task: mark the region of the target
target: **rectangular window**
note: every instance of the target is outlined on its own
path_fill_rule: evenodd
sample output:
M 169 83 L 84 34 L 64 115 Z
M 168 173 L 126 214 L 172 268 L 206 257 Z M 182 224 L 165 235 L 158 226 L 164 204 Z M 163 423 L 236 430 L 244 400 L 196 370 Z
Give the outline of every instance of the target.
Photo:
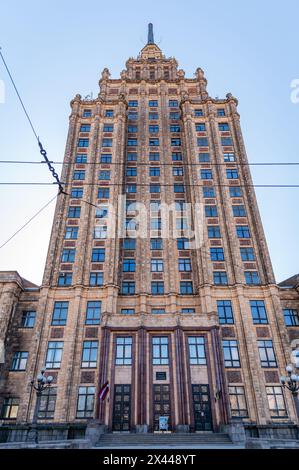
M 169 115 L 169 119 L 172 120 L 179 120 L 180 118 L 180 113 L 175 111 L 176 112 L 170 112 Z
M 229 188 L 230 197 L 235 198 L 242 197 L 242 191 L 241 187 L 237 186 L 234 186 Z
M 204 115 L 203 112 L 203 110 L 201 109 L 195 109 L 194 112 L 194 116 L 196 117 L 200 117 Z
M 179 152 L 173 152 L 172 155 L 172 161 L 182 161 L 182 154 Z
M 268 324 L 268 322 L 266 310 L 265 306 L 264 301 L 252 300 L 251 302 L 250 300 L 250 305 L 253 322 L 255 324 Z
M 99 172 L 99 176 L 98 179 L 101 180 L 110 180 L 110 170 L 102 170 Z
M 251 238 L 250 231 L 248 226 L 236 226 L 237 237 L 243 239 L 247 239 Z
M 82 356 L 81 364 L 81 368 L 95 368 L 97 364 L 98 346 L 98 341 L 84 341 L 83 343 Z
M 29 310 L 31 311 L 24 311 L 22 312 L 21 327 L 26 328 L 33 328 L 35 325 L 36 311 Z
M 255 261 L 255 256 L 253 248 L 240 248 L 240 250 L 242 261 L 246 262 L 247 261 Z
M 81 211 L 81 207 L 77 207 L 73 206 L 74 207 L 69 207 L 68 212 L 68 218 L 80 218 Z
M 22 351 L 17 351 L 19 352 L 15 352 L 13 358 L 11 368 L 12 371 L 25 371 L 29 354 L 28 352 Z
M 61 302 L 59 301 L 54 303 L 54 306 L 52 318 L 52 325 L 57 325 L 62 326 L 66 325 L 68 312 L 68 308 L 69 302 Z
M 129 184 L 131 185 L 127 185 L 126 188 L 126 192 L 130 194 L 135 194 L 137 192 L 137 188 L 136 184 Z
M 200 170 L 200 178 L 203 180 L 211 180 L 213 179 L 213 175 L 212 170 L 208 170 L 204 169 L 206 170 Z
M 136 246 L 136 239 L 124 239 L 123 244 L 123 249 L 128 250 L 135 250 Z
M 230 368 L 240 368 L 240 362 L 238 346 L 238 342 L 235 340 L 223 340 L 222 342 L 224 357 L 225 367 Z
M 92 114 L 91 109 L 85 109 L 83 112 L 83 117 L 91 117 Z
M 128 120 L 130 120 L 131 122 L 131 120 L 135 121 L 138 120 L 138 113 L 136 112 L 129 112 L 128 115 Z
M 107 217 L 108 215 L 108 206 L 101 204 L 101 205 L 97 207 L 95 213 L 95 217 L 98 219 L 102 219 Z
M 237 179 L 239 178 L 238 171 L 239 170 L 233 169 L 229 169 L 225 171 L 227 172 L 226 173 L 227 179 Z
M 101 163 L 106 164 L 110 164 L 112 161 L 112 154 L 101 154 L 100 161 Z
M 137 176 L 137 168 L 135 167 L 128 167 L 126 171 L 126 176 L 130 177 L 134 177 Z
M 87 303 L 85 324 L 88 325 L 99 325 L 101 322 L 101 301 L 88 301 Z
M 181 281 L 180 284 L 180 294 L 183 295 L 193 295 L 193 283 L 190 281 Z
M 73 174 L 73 180 L 77 181 L 75 180 L 81 180 L 81 181 L 85 179 L 85 171 L 83 170 L 81 171 L 74 171 Z
M 124 315 L 134 315 L 135 313 L 135 309 L 121 309 L 121 314 Z
M 157 177 L 160 176 L 160 167 L 150 167 L 149 170 L 149 176 L 153 177 Z
M 205 339 L 204 337 L 200 337 L 194 336 L 196 337 L 188 337 L 189 356 L 189 360 L 191 365 L 205 365 L 207 364 L 205 351 Z
M 113 132 L 114 128 L 113 124 L 104 124 L 103 128 L 103 132 Z
M 101 188 L 98 188 L 98 199 L 109 199 L 110 195 L 110 188 L 103 187 L 99 187 Z
M 160 193 L 160 184 L 150 184 L 150 193 Z
M 181 308 L 181 313 L 184 314 L 195 314 L 195 309 L 193 308 L 183 308 L 182 310 Z
M 115 364 L 118 365 L 132 365 L 132 337 L 117 337 L 116 340 L 116 351 Z
M 72 189 L 71 193 L 71 197 L 73 198 L 77 198 L 78 199 L 83 197 L 83 189 Z
M 129 100 L 128 105 L 130 107 L 138 107 L 138 101 L 136 100 Z
M 85 139 L 81 138 L 78 141 L 78 147 L 83 148 L 85 148 L 89 146 L 89 139 Z
M 173 189 L 175 194 L 176 193 L 184 193 L 185 191 L 184 185 L 180 184 L 174 184 Z
M 169 107 L 178 107 L 178 101 L 176 100 L 169 100 Z
M 105 249 L 103 248 L 93 248 L 92 253 L 92 257 L 91 261 L 94 262 L 104 262 L 105 260 Z
M 156 281 L 151 283 L 151 294 L 154 295 L 163 295 L 164 293 L 164 282 L 162 281 Z
M 60 272 L 58 278 L 58 286 L 62 287 L 65 286 L 71 286 L 72 284 L 72 273 L 68 272 Z
M 77 239 L 78 237 L 78 227 L 66 227 L 65 238 L 66 239 Z
M 208 153 L 199 153 L 198 156 L 199 163 L 209 163 L 210 161 L 210 154 Z
M 154 112 L 149 112 L 149 120 L 158 120 L 159 116 L 158 117 L 158 113 Z
M 152 308 L 151 311 L 152 314 L 158 315 L 165 314 L 166 312 L 164 308 Z
M 90 275 L 89 285 L 92 287 L 97 286 L 103 286 L 103 272 L 91 272 Z
M 179 125 L 170 125 L 170 132 L 178 133 L 182 130 L 181 129 Z
M 158 107 L 158 101 L 156 100 L 149 100 L 149 107 Z
M 208 238 L 211 239 L 217 239 L 221 238 L 220 227 L 218 226 L 208 226 Z
M 122 284 L 122 295 L 135 295 L 135 282 L 130 282 L 124 281 Z
M 183 167 L 173 167 L 173 176 L 183 176 L 184 172 Z
M 177 239 L 177 249 L 180 250 L 188 250 L 190 247 L 190 243 L 189 239 L 185 238 L 179 238 L 181 239 Z
M 159 126 L 157 125 L 149 125 L 149 133 L 158 133 L 159 131 Z
M 17 419 L 17 417 L 19 406 L 19 398 L 14 398 L 10 397 L 8 398 L 4 398 L 4 399 L 1 416 L 2 419 Z
M 153 365 L 168 365 L 169 363 L 169 351 L 168 342 L 168 338 L 167 336 L 165 337 L 153 337 L 152 340 L 152 357 Z
M 246 271 L 245 273 L 244 271 L 245 281 L 247 285 L 260 285 L 261 283 L 260 278 L 258 272 L 252 271 Z
M 223 261 L 225 260 L 224 256 L 224 252 L 223 248 L 210 248 L 210 255 L 211 261 Z
M 90 132 L 91 126 L 90 124 L 82 124 L 80 128 L 80 132 Z
M 198 123 L 194 126 L 196 127 L 196 132 L 201 132 L 206 131 L 206 127 L 205 123 Z
M 277 367 L 277 363 L 272 340 L 260 340 L 257 342 L 258 344 L 260 358 L 262 368 L 275 368 Z
M 179 272 L 191 272 L 192 270 L 191 263 L 191 259 L 189 258 L 179 258 L 178 263 Z
M 197 138 L 197 146 L 200 147 L 207 147 L 209 145 L 208 138 Z
M 228 146 L 233 146 L 233 141 L 231 137 L 222 137 L 221 140 L 221 145 L 225 147 Z
M 156 139 L 153 138 L 149 139 L 149 146 L 151 147 L 155 146 L 159 146 L 159 139 Z
M 218 217 L 218 215 L 217 206 L 213 206 L 215 205 L 211 206 L 205 206 L 205 216 L 208 217 Z
M 151 272 L 163 272 L 164 268 L 163 260 L 161 259 L 151 259 Z
M 288 327 L 295 326 L 293 327 L 299 326 L 299 318 L 298 313 L 296 310 L 292 309 L 283 309 L 283 312 L 285 321 L 285 325 Z
M 224 153 L 224 162 L 226 163 L 231 162 L 235 162 L 235 154 L 233 153 Z
M 149 160 L 152 161 L 159 161 L 160 159 L 160 154 L 156 152 L 150 152 L 149 155 Z
M 215 193 L 215 189 L 212 187 L 204 186 L 203 189 L 203 197 L 206 198 L 214 198 L 216 197 Z
M 61 256 L 61 262 L 66 263 L 70 263 L 74 262 L 75 258 L 76 249 L 64 249 Z
M 107 226 L 99 226 L 94 228 L 94 239 L 106 239 L 107 237 Z
M 150 249 L 153 250 L 162 250 L 163 248 L 163 240 L 159 238 L 154 238 L 150 240 Z
M 181 139 L 177 138 L 172 138 L 171 141 L 171 145 L 172 147 L 176 147 L 181 146 Z
M 248 413 L 246 400 L 244 388 L 243 386 L 231 386 L 230 384 L 229 389 L 229 395 L 231 414 L 232 418 L 246 418 L 248 417 Z
M 130 153 L 127 153 L 127 160 L 128 162 L 137 161 L 137 153 L 132 152 L 128 152 Z
M 77 154 L 76 157 L 76 163 L 80 164 L 84 164 L 87 163 L 87 155 L 85 154 Z
M 267 386 L 266 389 L 267 396 L 269 409 L 270 410 L 271 418 L 285 418 L 287 417 L 287 413 L 285 401 L 283 393 L 282 387 L 278 386 Z
M 78 394 L 77 407 L 76 418 L 92 418 L 93 416 L 94 407 L 95 393 L 95 387 L 91 386 L 85 386 L 83 387 L 79 387 Z
M 217 285 L 227 285 L 228 283 L 227 273 L 225 272 L 214 272 L 213 274 L 214 284 Z
M 48 387 L 43 393 L 40 400 L 40 403 L 38 411 L 38 418 L 41 419 L 53 419 L 54 417 L 56 403 L 57 393 L 57 388 L 55 387 Z
M 219 323 L 222 325 L 225 324 L 234 324 L 233 310 L 232 307 L 231 301 L 225 300 L 220 300 L 218 301 L 217 302 L 217 307 Z
M 113 140 L 109 138 L 103 138 L 102 143 L 102 147 L 112 147 Z
M 135 272 L 136 268 L 136 264 L 135 259 L 124 259 L 123 264 L 123 272 Z
M 233 212 L 233 216 L 236 217 L 246 217 L 246 210 L 244 206 L 245 205 L 234 205 L 233 207 L 232 205 Z
M 131 147 L 139 145 L 138 144 L 138 140 L 136 139 L 128 139 L 127 145 Z
M 218 125 L 219 131 L 223 132 L 231 130 L 230 129 L 229 124 L 227 123 L 219 123 Z
M 48 369 L 56 369 L 60 368 L 61 364 L 63 345 L 64 343 L 60 341 L 52 341 L 48 343 L 48 347 L 47 351 L 45 364 Z
M 113 117 L 114 115 L 114 111 L 112 110 L 106 110 L 105 113 L 105 117 Z
M 225 109 L 220 108 L 218 109 L 217 110 L 217 116 L 221 117 L 224 116 L 225 116 L 226 112 L 225 114 Z

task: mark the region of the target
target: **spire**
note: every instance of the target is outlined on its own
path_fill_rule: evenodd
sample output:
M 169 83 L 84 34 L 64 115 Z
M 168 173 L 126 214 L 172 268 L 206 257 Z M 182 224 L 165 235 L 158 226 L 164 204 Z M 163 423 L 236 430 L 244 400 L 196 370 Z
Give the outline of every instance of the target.
M 153 25 L 154 24 L 150 23 L 148 25 L 148 44 L 154 44 L 154 40 Z

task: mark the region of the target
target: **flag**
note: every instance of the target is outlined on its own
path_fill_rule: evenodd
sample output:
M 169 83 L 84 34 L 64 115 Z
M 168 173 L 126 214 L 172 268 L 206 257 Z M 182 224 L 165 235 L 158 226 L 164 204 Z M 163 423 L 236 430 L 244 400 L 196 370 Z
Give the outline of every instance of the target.
M 109 392 L 109 382 L 107 381 L 101 388 L 99 392 L 99 399 L 102 401 L 104 401 L 106 397 Z

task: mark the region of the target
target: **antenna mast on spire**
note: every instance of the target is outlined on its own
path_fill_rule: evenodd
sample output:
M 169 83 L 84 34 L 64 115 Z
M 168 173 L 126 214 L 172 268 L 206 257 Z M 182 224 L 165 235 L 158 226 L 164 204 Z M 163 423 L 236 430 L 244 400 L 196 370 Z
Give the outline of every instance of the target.
M 150 23 L 148 25 L 148 44 L 154 44 L 154 40 L 153 25 L 154 24 Z

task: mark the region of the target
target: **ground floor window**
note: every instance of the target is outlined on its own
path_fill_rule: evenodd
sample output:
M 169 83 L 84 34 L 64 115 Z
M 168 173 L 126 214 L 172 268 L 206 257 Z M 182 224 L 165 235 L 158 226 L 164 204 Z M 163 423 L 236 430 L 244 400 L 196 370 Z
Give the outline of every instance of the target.
M 232 418 L 244 418 L 248 417 L 248 413 L 245 394 L 244 387 L 242 386 L 229 386 L 229 394 L 231 413 Z
M 278 418 L 287 417 L 287 414 L 285 401 L 282 389 L 282 387 L 278 386 L 267 386 L 266 389 L 267 396 L 270 413 L 272 418 Z
M 79 418 L 88 418 L 93 417 L 94 406 L 95 388 L 96 387 L 90 386 L 82 386 L 84 387 L 79 387 L 78 396 L 76 417 Z
M 16 419 L 17 417 L 18 410 L 19 406 L 19 399 L 17 398 L 5 398 L 4 401 L 2 409 L 2 419 Z
M 38 412 L 38 418 L 43 419 L 53 419 L 54 417 L 56 402 L 57 394 L 57 390 L 56 388 L 48 387 L 43 393 L 41 397 Z

